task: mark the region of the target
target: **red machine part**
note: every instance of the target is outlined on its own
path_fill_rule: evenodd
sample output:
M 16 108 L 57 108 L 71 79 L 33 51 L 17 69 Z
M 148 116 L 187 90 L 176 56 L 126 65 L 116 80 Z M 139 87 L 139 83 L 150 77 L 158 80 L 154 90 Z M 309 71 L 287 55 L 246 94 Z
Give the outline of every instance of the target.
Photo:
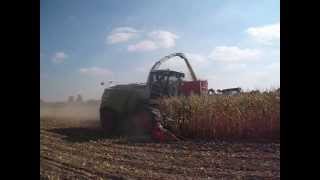
M 189 96 L 193 94 L 201 95 L 202 94 L 206 94 L 208 91 L 208 84 L 207 80 L 199 80 L 195 81 L 184 81 L 180 87 L 179 86 L 179 91 L 184 95 Z
M 159 142 L 175 141 L 179 141 L 179 139 L 172 133 L 166 129 L 162 127 L 161 123 L 157 122 L 153 128 L 152 130 L 151 137 L 155 140 Z

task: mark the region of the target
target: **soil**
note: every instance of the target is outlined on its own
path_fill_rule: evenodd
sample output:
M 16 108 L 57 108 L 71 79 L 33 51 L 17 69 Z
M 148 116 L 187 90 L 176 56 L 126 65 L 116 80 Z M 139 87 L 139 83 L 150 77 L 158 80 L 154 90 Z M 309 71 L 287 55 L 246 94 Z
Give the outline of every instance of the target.
M 167 143 L 157 143 L 147 138 L 129 138 L 121 137 L 115 138 L 107 137 L 99 125 L 98 121 L 93 120 L 83 121 L 78 121 L 75 119 L 53 119 L 48 118 L 40 120 L 41 127 L 40 132 L 40 173 L 41 179 L 280 179 L 280 143 L 228 142 L 217 142 L 183 141 Z

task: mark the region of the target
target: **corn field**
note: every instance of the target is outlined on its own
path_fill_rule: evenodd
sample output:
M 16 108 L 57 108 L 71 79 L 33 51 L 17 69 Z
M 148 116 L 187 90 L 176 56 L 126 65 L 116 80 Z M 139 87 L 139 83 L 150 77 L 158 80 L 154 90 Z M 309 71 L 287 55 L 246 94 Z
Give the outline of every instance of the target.
M 225 96 L 221 95 L 215 96 L 201 96 L 179 97 L 164 98 L 160 100 L 160 109 L 166 118 L 165 119 L 164 125 L 169 127 L 174 133 L 186 138 L 199 139 L 234 139 L 239 140 L 246 139 L 269 140 L 280 140 L 280 94 L 275 91 L 268 91 L 260 93 L 241 93 L 240 95 L 232 96 Z

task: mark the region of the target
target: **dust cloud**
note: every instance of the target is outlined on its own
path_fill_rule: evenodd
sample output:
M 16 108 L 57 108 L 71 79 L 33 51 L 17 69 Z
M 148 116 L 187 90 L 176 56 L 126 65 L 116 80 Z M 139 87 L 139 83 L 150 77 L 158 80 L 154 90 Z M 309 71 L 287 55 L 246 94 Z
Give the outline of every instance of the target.
M 98 121 L 99 119 L 99 105 L 98 103 L 92 104 L 84 104 L 86 103 L 80 104 L 66 104 L 68 103 L 62 104 L 53 103 L 51 104 L 40 104 L 40 119 L 46 118 L 55 119 L 60 119 L 76 121 Z

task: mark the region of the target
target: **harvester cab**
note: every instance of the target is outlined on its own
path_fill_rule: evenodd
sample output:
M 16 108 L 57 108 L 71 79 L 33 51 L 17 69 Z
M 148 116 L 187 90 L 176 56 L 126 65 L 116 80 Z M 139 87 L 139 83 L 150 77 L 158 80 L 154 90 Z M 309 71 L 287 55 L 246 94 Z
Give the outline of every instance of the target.
M 171 96 L 176 96 L 183 95 L 188 96 L 194 94 L 199 95 L 208 94 L 208 82 L 205 80 L 198 80 L 192 67 L 185 55 L 182 53 L 174 53 L 164 57 L 155 63 L 151 69 L 148 77 L 147 84 L 150 90 L 151 94 L 151 98 L 157 97 L 161 96 L 159 92 L 159 86 L 163 87 L 161 89 L 162 95 Z M 192 79 L 191 81 L 184 80 L 185 74 L 180 72 L 169 70 L 159 70 L 159 67 L 165 62 L 174 57 L 180 57 L 185 63 L 188 69 Z M 160 77 L 156 80 L 155 77 Z
M 150 93 L 150 98 L 154 99 L 155 98 L 165 96 L 178 96 L 180 92 L 178 91 L 178 87 L 180 87 L 182 83 L 185 76 L 185 74 L 184 73 L 168 70 L 158 70 L 150 72 L 149 83 Z

